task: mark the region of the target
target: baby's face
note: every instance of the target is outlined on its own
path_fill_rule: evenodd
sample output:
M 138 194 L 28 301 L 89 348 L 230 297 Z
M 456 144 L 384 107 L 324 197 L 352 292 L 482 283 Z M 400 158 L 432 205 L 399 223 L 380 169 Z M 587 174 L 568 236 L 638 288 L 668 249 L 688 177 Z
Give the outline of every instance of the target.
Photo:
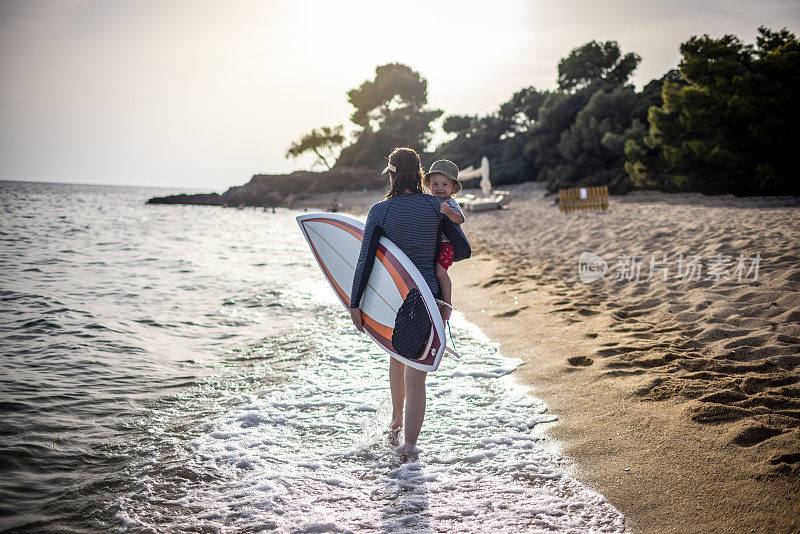
M 453 188 L 452 180 L 441 173 L 434 173 L 429 175 L 430 181 L 429 183 L 432 194 L 444 198 L 450 198 Z

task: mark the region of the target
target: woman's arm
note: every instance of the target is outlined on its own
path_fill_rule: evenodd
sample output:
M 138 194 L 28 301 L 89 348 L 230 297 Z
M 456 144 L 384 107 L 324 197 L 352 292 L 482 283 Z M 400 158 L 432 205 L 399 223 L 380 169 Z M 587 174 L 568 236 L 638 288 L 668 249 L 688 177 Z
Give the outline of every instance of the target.
M 383 209 L 382 202 L 372 206 L 366 220 L 363 238 L 359 256 L 354 275 L 349 306 L 352 309 L 359 308 L 362 295 L 367 283 L 372 269 L 377 248 L 381 233 L 380 229 L 377 224 L 381 217 Z M 353 317 L 355 323 L 355 317 Z

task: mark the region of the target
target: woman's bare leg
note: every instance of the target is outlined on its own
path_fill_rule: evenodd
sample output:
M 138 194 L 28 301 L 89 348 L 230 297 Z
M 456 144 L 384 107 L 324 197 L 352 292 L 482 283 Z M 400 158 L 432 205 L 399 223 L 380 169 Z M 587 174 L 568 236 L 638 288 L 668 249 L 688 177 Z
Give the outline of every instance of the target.
M 406 365 L 405 374 L 406 400 L 405 413 L 405 426 L 404 430 L 405 442 L 405 446 L 411 445 L 415 446 L 421 429 L 424 418 L 426 406 L 426 388 L 425 383 L 427 372 L 418 370 Z
M 404 374 L 406 365 L 393 357 L 390 357 L 390 368 L 389 372 L 390 380 L 390 386 L 392 401 L 392 416 L 390 428 L 394 429 L 398 429 L 402 426 L 403 416 L 403 410 L 405 395 L 405 381 Z

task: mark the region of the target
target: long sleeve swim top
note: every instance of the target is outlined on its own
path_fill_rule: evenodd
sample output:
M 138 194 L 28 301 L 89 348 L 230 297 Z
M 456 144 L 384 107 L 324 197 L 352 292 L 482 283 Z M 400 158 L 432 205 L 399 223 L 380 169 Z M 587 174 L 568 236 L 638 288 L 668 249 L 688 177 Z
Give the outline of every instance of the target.
M 372 206 L 367 217 L 360 253 L 353 280 L 350 304 L 350 308 L 357 308 L 370 275 L 379 239 L 383 234 L 399 247 L 409 258 L 419 270 L 434 295 L 438 297 L 440 293 L 439 283 L 435 272 L 435 255 L 438 249 L 440 222 L 444 219 L 444 231 L 466 251 L 466 258 L 470 254 L 469 245 L 459 225 L 454 225 L 440 213 L 441 198 L 421 193 L 408 193 L 380 201 Z

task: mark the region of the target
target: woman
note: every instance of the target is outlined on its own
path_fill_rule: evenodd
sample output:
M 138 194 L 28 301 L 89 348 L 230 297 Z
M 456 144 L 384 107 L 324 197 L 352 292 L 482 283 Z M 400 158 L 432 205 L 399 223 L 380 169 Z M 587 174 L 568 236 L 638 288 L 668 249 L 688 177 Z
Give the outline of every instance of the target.
M 435 269 L 435 262 L 440 224 L 443 219 L 440 210 L 442 199 L 423 193 L 422 185 L 424 176 L 419 157 L 414 150 L 407 148 L 397 148 L 390 154 L 389 163 L 384 171 L 389 173 L 390 189 L 384 199 L 371 207 L 366 223 L 361 249 L 354 277 L 350 303 L 350 310 L 353 322 L 357 329 L 363 332 L 359 303 L 371 271 L 378 240 L 383 234 L 398 246 L 417 267 L 435 296 L 441 298 L 440 288 Z M 392 416 L 390 427 L 395 430 L 404 425 L 404 452 L 411 453 L 415 448 L 424 417 L 426 401 L 425 381 L 427 373 L 410 367 L 390 356 L 390 386 L 392 401 Z M 460 229 L 455 224 L 445 227 L 446 234 L 466 246 L 468 256 L 468 244 Z M 404 403 L 405 407 L 405 420 L 403 425 Z

